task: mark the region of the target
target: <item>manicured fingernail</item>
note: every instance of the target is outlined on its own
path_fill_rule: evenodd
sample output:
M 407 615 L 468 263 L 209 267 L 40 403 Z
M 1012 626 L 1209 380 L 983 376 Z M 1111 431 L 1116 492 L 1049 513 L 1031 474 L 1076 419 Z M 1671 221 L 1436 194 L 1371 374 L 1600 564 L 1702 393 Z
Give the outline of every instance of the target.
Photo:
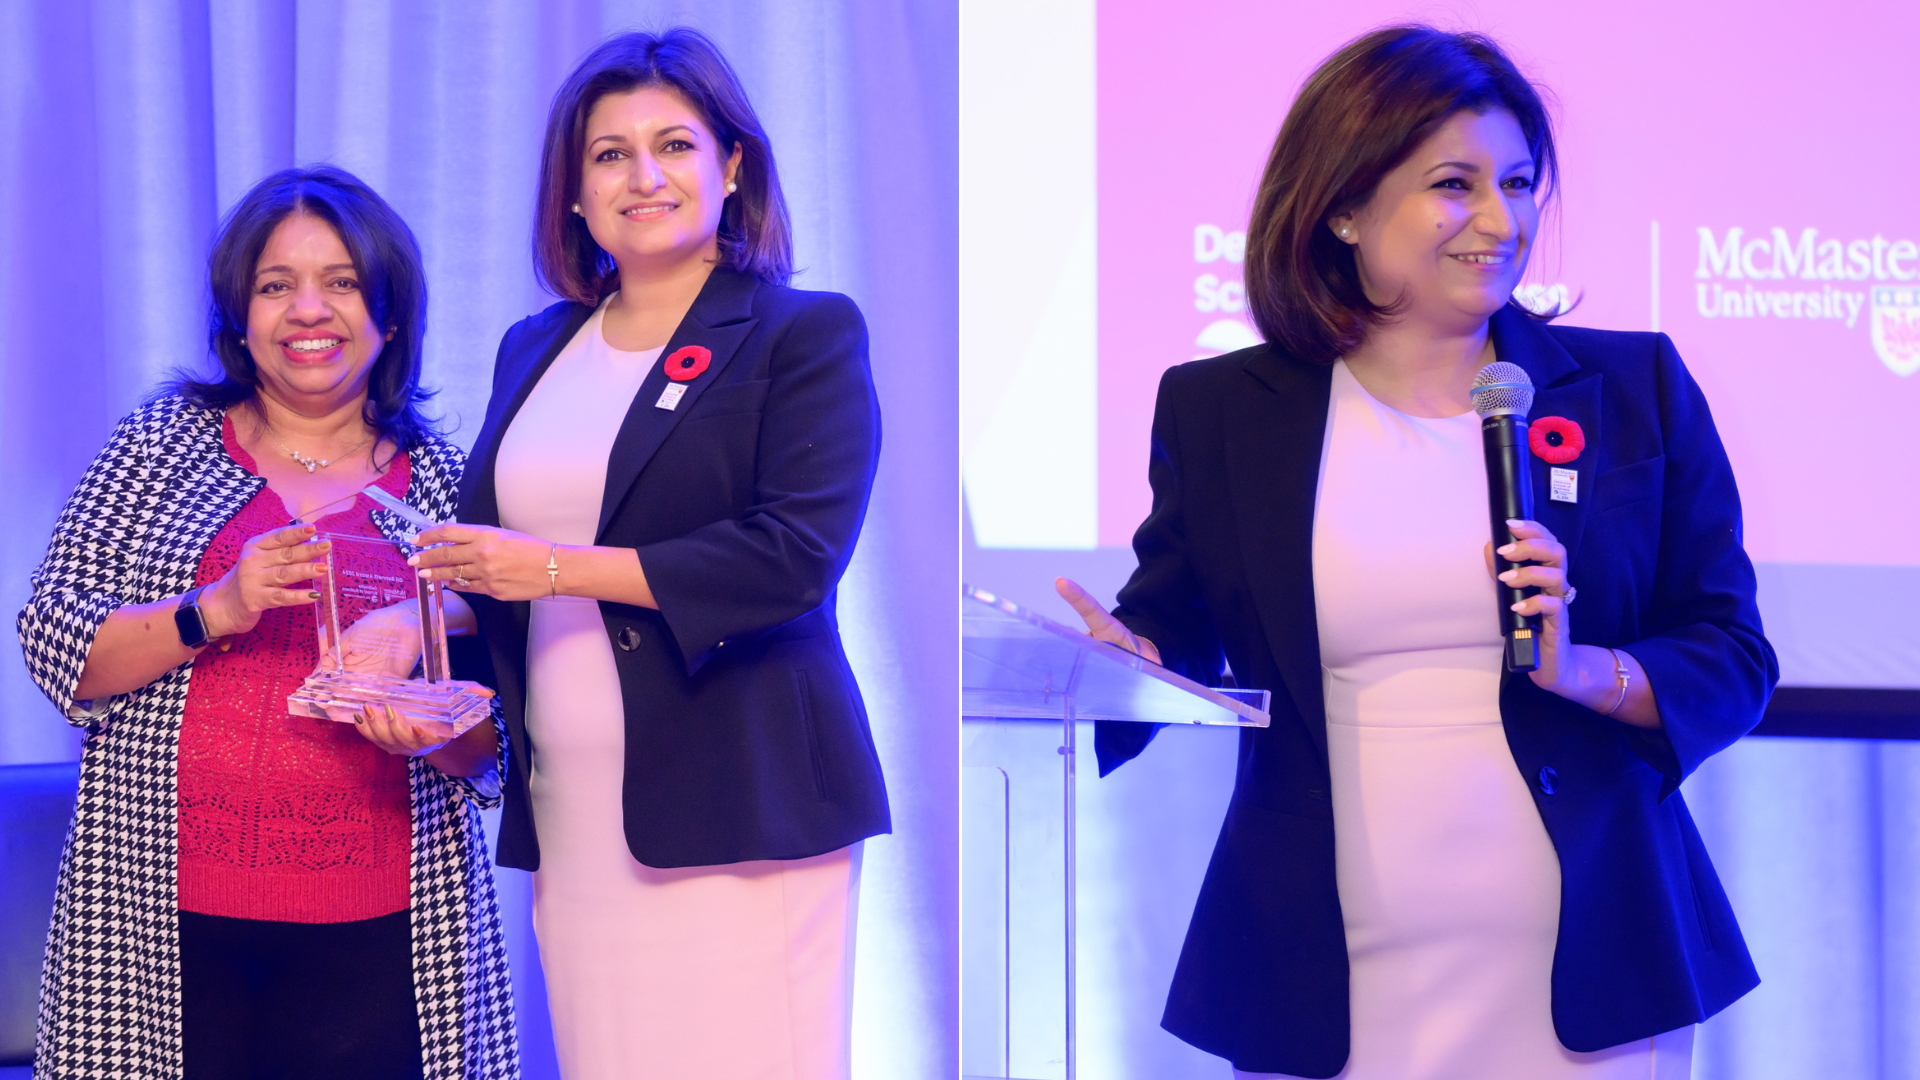
M 419 555 L 408 556 L 407 563 L 410 567 L 419 567 Z
M 319 600 L 322 594 L 318 591 L 309 591 L 308 595 L 311 600 Z
M 1500 581 L 1510 582 L 1517 578 L 1517 571 L 1509 570 L 1498 575 Z
M 1510 555 L 1515 549 L 1516 545 L 1512 544 L 1507 544 L 1496 549 L 1497 553 L 1504 555 Z
M 1505 520 L 1510 526 L 1526 524 L 1526 519 L 1509 518 Z
M 1510 605 L 1510 609 L 1516 612 L 1520 610 L 1524 602 L 1520 602 Z

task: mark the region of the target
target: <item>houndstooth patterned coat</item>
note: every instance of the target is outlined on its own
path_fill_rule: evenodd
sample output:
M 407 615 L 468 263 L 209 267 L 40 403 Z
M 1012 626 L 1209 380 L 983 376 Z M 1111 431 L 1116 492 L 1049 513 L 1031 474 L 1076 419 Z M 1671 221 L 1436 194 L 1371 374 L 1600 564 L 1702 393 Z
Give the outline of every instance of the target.
M 76 813 L 63 855 L 42 980 L 35 1067 L 36 1080 L 176 1079 L 182 1072 L 176 882 L 176 759 L 191 663 L 130 694 L 104 700 L 74 701 L 72 695 L 94 636 L 112 610 L 186 592 L 211 540 L 265 483 L 230 459 L 222 445 L 223 414 L 168 395 L 139 409 L 122 421 L 66 503 L 17 625 L 30 675 L 70 721 L 86 730 Z M 497 801 L 497 773 L 475 785 L 414 758 L 409 764 L 412 814 L 412 957 L 427 1080 L 519 1076 L 508 969 L 479 810 Z M 435 520 L 451 516 L 464 455 L 445 441 L 430 440 L 412 449 L 408 502 Z M 395 515 L 376 510 L 373 521 L 388 536 L 400 540 L 413 531 Z

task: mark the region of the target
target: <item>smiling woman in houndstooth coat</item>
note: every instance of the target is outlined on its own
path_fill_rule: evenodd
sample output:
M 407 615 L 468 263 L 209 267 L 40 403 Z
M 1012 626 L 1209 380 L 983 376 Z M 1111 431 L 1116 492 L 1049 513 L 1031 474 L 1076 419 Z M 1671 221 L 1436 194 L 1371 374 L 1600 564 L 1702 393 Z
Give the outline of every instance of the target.
M 518 1073 L 506 962 L 479 812 L 497 799 L 501 741 L 493 723 L 441 744 L 395 715 L 366 714 L 352 727 L 288 715 L 286 701 L 318 660 L 311 608 L 332 534 L 404 539 L 413 528 L 360 493 L 374 484 L 438 520 L 451 515 L 464 456 L 430 431 L 419 410 L 425 290 L 418 249 L 404 223 L 375 193 L 344 171 L 320 167 L 267 177 L 230 214 L 210 260 L 213 348 L 225 375 L 210 382 L 185 381 L 123 420 L 63 509 L 18 627 L 30 675 L 86 737 L 77 810 L 62 864 L 43 977 L 35 1074 L 43 1080 L 94 1078 L 513 1077 Z M 335 552 L 339 571 L 410 573 L 399 553 L 357 555 Z M 370 612 L 351 632 L 407 636 L 404 604 Z M 381 664 L 412 667 L 409 654 Z

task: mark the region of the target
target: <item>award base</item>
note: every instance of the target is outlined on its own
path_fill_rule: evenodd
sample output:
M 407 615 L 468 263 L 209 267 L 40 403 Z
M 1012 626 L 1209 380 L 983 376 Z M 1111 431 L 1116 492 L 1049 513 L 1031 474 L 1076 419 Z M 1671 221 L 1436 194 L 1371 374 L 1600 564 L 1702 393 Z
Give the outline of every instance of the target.
M 353 724 L 367 705 L 389 706 L 410 722 L 443 738 L 455 738 L 489 717 L 493 691 L 474 682 L 451 680 L 430 683 L 384 675 L 321 670 L 308 677 L 302 687 L 287 699 L 290 714 Z

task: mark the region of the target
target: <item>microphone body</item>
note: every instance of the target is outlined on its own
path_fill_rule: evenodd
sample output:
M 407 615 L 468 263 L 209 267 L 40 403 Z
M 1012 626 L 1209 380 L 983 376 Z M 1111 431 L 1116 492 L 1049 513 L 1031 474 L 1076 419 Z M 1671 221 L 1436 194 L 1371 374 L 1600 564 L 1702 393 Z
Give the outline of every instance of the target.
M 1488 487 L 1489 512 L 1496 575 L 1520 565 L 1497 554 L 1500 547 L 1516 541 L 1506 522 L 1510 519 L 1533 519 L 1534 512 L 1526 417 L 1532 404 L 1533 388 L 1528 374 L 1516 365 L 1498 361 L 1483 368 L 1475 377 L 1471 395 L 1476 411 L 1480 416 Z M 1505 666 L 1508 671 L 1529 672 L 1539 668 L 1539 616 L 1524 617 L 1512 611 L 1512 605 L 1538 592 L 1536 588 L 1517 588 L 1496 581 L 1500 623 L 1505 644 Z
M 1483 417 L 1481 425 L 1487 472 L 1489 509 L 1496 575 L 1520 565 L 1501 556 L 1497 549 L 1516 540 L 1506 523 L 1510 519 L 1532 520 L 1534 515 L 1530 470 L 1525 456 L 1528 452 L 1527 423 L 1523 417 L 1503 415 Z M 1513 611 L 1510 606 L 1539 591 L 1533 588 L 1517 588 L 1496 581 L 1507 670 L 1530 673 L 1540 665 L 1538 640 L 1539 618 L 1523 616 Z

